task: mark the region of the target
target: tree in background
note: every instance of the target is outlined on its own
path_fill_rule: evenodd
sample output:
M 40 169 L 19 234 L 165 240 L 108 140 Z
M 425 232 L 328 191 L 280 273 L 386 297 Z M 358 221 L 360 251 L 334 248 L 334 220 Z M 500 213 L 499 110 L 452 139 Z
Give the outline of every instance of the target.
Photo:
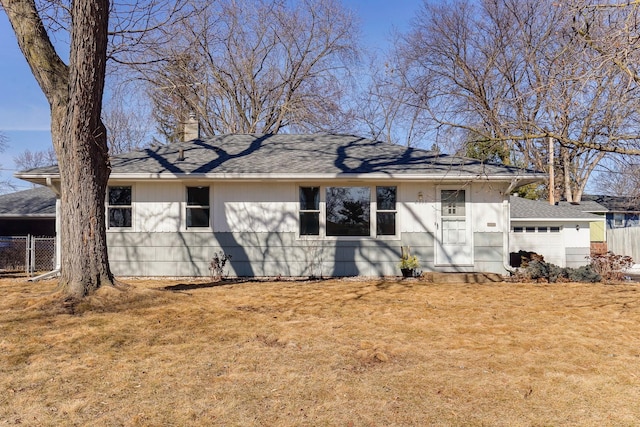
M 621 196 L 640 199 L 640 159 L 632 158 L 619 157 L 607 163 L 607 165 L 601 165 L 605 170 L 599 173 L 595 184 L 595 188 L 598 194 L 602 194 L 614 196 Z
M 135 86 L 131 92 L 132 82 L 113 81 L 110 87 L 110 93 L 104 104 L 102 118 L 107 130 L 107 142 L 110 154 L 113 155 L 143 148 L 150 145 L 154 127 L 151 115 L 148 111 L 148 106 L 138 97 Z
M 467 142 L 462 151 L 489 159 L 496 154 L 503 163 L 548 170 L 549 138 L 554 152 L 557 183 L 556 191 L 569 201 L 580 201 L 591 173 L 608 152 L 639 153 L 640 135 L 628 135 L 640 122 L 640 97 L 633 77 L 613 61 L 603 60 L 602 54 L 586 43 L 576 30 L 577 11 L 573 6 L 548 0 L 484 0 L 479 2 L 425 3 L 413 22 L 411 30 L 402 36 L 389 60 L 393 78 L 387 83 L 397 95 L 392 101 L 402 100 L 402 108 L 412 110 L 419 121 L 430 127 L 428 134 L 441 146 L 449 139 Z M 591 34 L 596 26 L 606 33 L 607 20 L 596 14 L 589 22 Z M 633 38 L 620 40 L 598 36 L 601 42 L 633 44 Z
M 11 191 L 15 189 L 13 185 L 9 179 L 3 178 L 0 181 L 0 194 L 5 193 Z M 0 132 L 0 154 L 6 149 L 8 141 L 7 137 L 4 133 Z M 4 170 L 3 167 L 0 163 L 0 171 Z
M 308 0 L 297 2 L 285 2 L 277 0 L 222 0 L 200 4 L 198 13 L 165 30 L 173 36 L 171 42 L 149 49 L 134 62 L 145 64 L 136 67 L 143 79 L 149 83 L 149 93 L 153 103 L 153 112 L 161 133 L 170 141 L 179 139 L 180 124 L 192 112 L 200 119 L 203 135 L 226 133 L 260 133 L 334 131 L 349 129 L 351 115 L 345 99 L 350 89 L 349 68 L 358 56 L 354 17 L 335 0 Z M 158 62 L 153 62 L 152 58 L 163 58 Z
M 40 167 L 49 166 L 57 164 L 57 160 L 54 148 L 48 148 L 50 149 L 39 151 L 32 151 L 28 149 L 14 157 L 14 163 L 19 170 L 26 170 Z

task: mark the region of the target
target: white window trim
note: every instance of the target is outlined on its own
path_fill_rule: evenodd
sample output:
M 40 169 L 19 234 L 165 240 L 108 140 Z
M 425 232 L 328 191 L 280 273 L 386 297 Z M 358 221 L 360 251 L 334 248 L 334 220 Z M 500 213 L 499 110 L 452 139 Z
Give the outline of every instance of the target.
M 181 210 L 183 217 L 181 223 L 181 227 L 182 231 L 195 232 L 193 233 L 204 232 L 212 232 L 213 228 L 213 185 L 208 182 L 196 182 L 192 183 L 185 183 L 183 186 L 183 198 Z M 209 224 L 205 227 L 187 227 L 187 210 L 191 208 L 204 208 L 209 207 Z M 209 205 L 188 205 L 188 187 L 209 187 Z
M 136 188 L 134 184 L 130 183 L 112 183 L 107 185 L 107 188 L 105 200 L 105 215 L 106 231 L 131 232 L 136 232 L 136 204 L 135 200 L 136 192 Z M 109 187 L 131 187 L 131 203 L 130 207 L 131 211 L 131 227 L 124 227 L 110 226 L 109 221 L 109 208 L 126 208 L 126 205 L 109 205 Z
M 300 183 L 295 186 L 296 198 L 297 226 L 296 235 L 299 240 L 347 241 L 369 241 L 392 240 L 400 240 L 401 236 L 400 227 L 400 200 L 401 184 L 395 184 L 392 185 L 383 183 L 345 183 L 339 182 L 334 184 Z M 370 189 L 370 234 L 367 236 L 326 236 L 326 187 L 366 187 Z M 319 235 L 300 235 L 300 212 L 299 193 L 301 187 L 319 187 L 320 195 Z M 396 212 L 396 235 L 377 235 L 377 194 L 376 187 L 396 187 L 396 211 L 390 211 L 385 210 L 380 212 Z

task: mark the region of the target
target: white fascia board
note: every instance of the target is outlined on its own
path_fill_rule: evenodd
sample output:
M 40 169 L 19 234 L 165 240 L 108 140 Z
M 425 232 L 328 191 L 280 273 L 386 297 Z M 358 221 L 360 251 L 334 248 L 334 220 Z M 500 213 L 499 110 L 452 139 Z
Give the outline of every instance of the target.
M 159 173 L 112 173 L 109 179 L 118 180 L 128 180 L 132 181 L 141 180 L 175 179 L 182 180 L 232 180 L 245 181 L 292 180 L 364 180 L 377 181 L 389 179 L 400 181 L 413 181 L 418 180 L 459 182 L 460 181 L 499 181 L 510 182 L 515 177 L 499 175 L 490 176 L 486 175 L 455 175 L 449 174 L 441 175 L 419 174 L 396 174 L 376 173 L 354 174 L 332 174 L 312 173 L 306 174 L 240 173 L 218 174 L 181 174 Z M 522 181 L 532 182 L 539 181 L 543 177 L 532 175 L 524 175 L 517 178 Z
M 520 184 L 525 184 L 540 181 L 543 177 L 533 174 L 516 176 L 510 175 L 490 175 L 482 174 L 476 175 L 434 174 L 398 174 L 376 173 L 354 174 L 343 173 L 333 174 L 311 173 L 307 174 L 267 173 L 236 173 L 214 174 L 176 174 L 163 172 L 161 173 L 111 173 L 109 179 L 114 180 L 127 181 L 150 180 L 204 180 L 247 181 L 264 181 L 277 180 L 284 181 L 337 180 L 359 180 L 378 181 L 391 179 L 397 181 L 421 181 L 458 182 L 462 181 L 485 182 L 489 181 L 510 182 L 516 178 Z M 36 183 L 45 183 L 49 180 L 60 180 L 60 174 L 38 174 L 18 173 L 13 176 L 17 178 Z

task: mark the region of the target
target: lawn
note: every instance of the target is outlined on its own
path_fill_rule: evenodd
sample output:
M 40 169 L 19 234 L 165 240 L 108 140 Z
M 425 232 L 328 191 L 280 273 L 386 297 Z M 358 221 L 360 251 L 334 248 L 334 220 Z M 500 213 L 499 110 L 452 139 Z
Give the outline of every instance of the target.
M 27 284 L 23 279 L 3 278 L 0 287 L 0 425 L 223 426 L 413 426 L 435 425 L 494 426 L 638 425 L 640 421 L 640 298 L 637 284 L 436 284 L 410 280 L 345 280 L 225 283 L 221 284 L 182 280 L 125 280 L 132 286 L 126 290 L 105 289 L 75 307 L 58 302 L 54 281 Z

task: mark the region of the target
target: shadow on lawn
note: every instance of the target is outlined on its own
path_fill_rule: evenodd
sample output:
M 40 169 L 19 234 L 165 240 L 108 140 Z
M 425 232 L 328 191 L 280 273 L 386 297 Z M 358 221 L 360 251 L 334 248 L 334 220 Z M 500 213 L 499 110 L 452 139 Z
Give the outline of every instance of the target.
M 162 290 L 173 291 L 184 291 L 211 288 L 238 284 L 257 283 L 282 282 L 290 283 L 292 282 L 305 283 L 313 283 L 321 281 L 328 280 L 324 278 L 244 278 L 235 278 L 233 279 L 225 279 L 216 282 L 194 283 L 182 283 L 163 287 Z

